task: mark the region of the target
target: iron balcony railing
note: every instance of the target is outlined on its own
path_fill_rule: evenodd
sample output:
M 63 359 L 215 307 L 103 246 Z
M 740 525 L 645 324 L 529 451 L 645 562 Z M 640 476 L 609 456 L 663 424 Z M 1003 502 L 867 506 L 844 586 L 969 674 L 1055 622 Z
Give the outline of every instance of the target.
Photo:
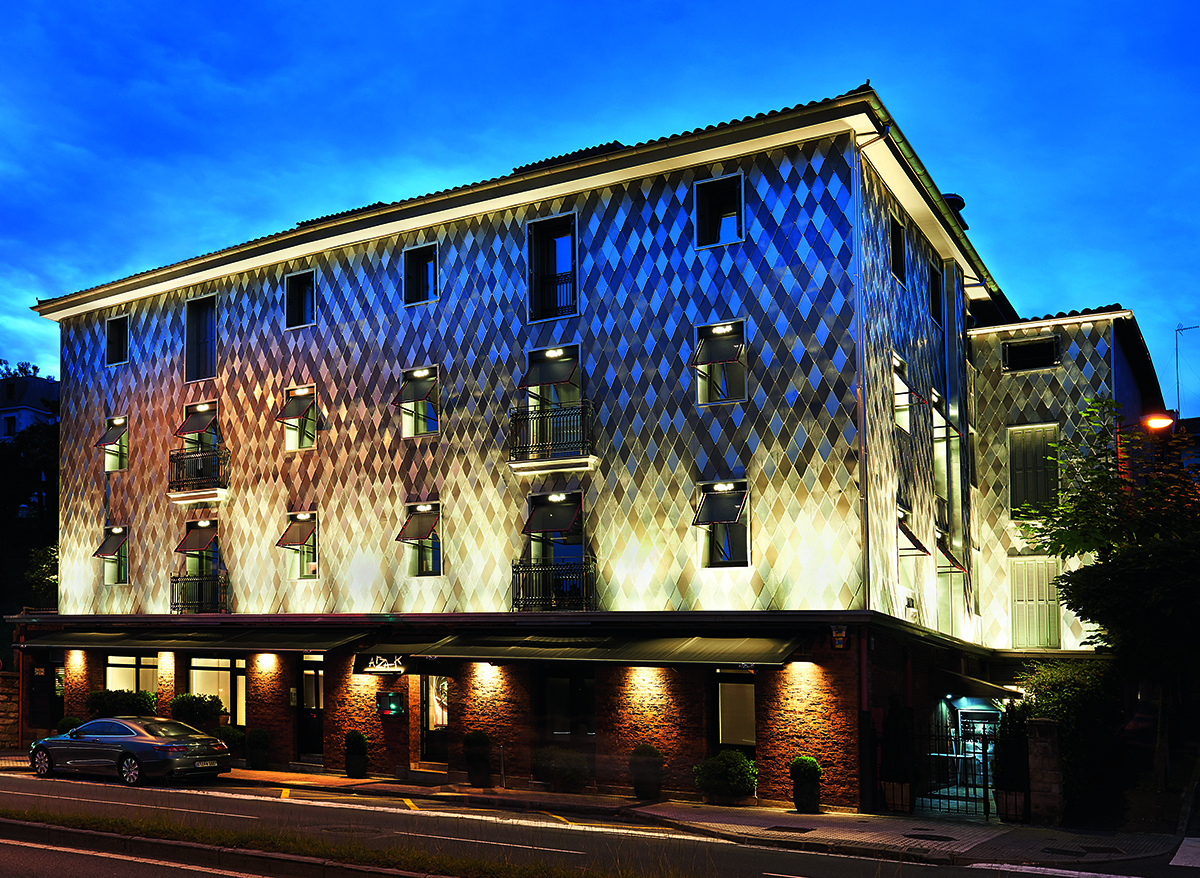
M 584 400 L 579 403 L 546 407 L 518 406 L 511 409 L 510 461 L 533 461 L 588 457 L 593 453 L 592 408 L 590 401 Z
M 540 275 L 536 277 L 536 296 L 532 315 L 534 319 L 545 319 L 573 315 L 577 312 L 575 272 L 570 271 L 554 274 Z
M 229 582 L 227 573 L 221 572 L 216 574 L 194 575 L 171 575 L 171 612 L 177 614 L 216 613 L 229 613 Z
M 212 448 L 196 451 L 176 449 L 169 451 L 168 491 L 178 492 L 228 487 L 230 452 L 223 444 Z
M 512 611 L 588 611 L 596 609 L 595 577 L 596 560 L 592 555 L 585 555 L 582 561 L 548 561 L 542 562 L 514 561 L 513 566 L 512 593 Z

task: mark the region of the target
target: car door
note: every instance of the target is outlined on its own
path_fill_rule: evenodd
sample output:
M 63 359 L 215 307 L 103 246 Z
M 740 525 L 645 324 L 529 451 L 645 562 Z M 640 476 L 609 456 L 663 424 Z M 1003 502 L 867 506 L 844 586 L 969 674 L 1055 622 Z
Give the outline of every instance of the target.
M 108 724 L 109 728 L 102 734 L 98 736 L 98 745 L 96 751 L 96 769 L 105 773 L 117 773 L 117 764 L 120 754 L 129 750 L 129 742 L 137 736 L 136 732 L 122 723 L 114 721 Z
M 108 721 L 98 720 L 84 724 L 74 731 L 66 747 L 65 759 L 56 760 L 63 767 L 82 772 L 90 772 L 100 770 L 104 763 L 103 749 L 107 746 L 106 737 L 112 724 Z

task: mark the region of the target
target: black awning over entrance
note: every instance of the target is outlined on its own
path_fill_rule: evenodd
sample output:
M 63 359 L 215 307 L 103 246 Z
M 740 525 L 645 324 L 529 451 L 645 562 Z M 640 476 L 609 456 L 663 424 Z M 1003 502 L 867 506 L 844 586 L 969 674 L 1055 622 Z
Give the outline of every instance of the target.
M 34 637 L 15 645 L 20 648 L 83 649 L 102 649 L 114 652 L 133 653 L 186 651 L 201 652 L 296 652 L 321 653 L 350 643 L 369 633 L 364 629 L 282 628 L 242 628 L 226 630 L 177 630 L 165 628 L 152 628 L 141 630 L 71 630 L 51 632 Z

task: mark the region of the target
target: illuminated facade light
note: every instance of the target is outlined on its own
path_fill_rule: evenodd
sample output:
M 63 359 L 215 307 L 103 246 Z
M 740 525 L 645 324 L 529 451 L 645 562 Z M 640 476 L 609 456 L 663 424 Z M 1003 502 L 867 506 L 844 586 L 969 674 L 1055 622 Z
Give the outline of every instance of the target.
M 712 327 L 712 334 L 719 335 L 729 334 L 732 330 L 732 326 L 728 324 L 723 324 Z
M 735 486 L 731 483 L 718 483 L 714 486 L 714 490 L 721 493 L 732 491 Z
M 565 501 L 566 495 L 562 493 L 556 493 L 549 496 L 549 501 L 557 503 Z
M 429 376 L 430 370 L 426 368 L 415 370 L 410 374 L 414 378 L 424 378 Z
M 548 358 L 561 358 L 564 354 L 564 350 L 561 348 L 555 348 L 546 351 L 545 356 Z

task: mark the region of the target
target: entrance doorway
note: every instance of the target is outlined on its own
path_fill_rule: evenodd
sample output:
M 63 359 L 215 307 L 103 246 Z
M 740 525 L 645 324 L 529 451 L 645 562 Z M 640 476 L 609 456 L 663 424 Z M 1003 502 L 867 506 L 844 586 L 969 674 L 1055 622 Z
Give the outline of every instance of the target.
M 421 680 L 421 717 L 420 756 L 421 762 L 448 763 L 448 677 L 433 675 L 422 675 Z
M 324 711 L 323 672 L 323 656 L 304 655 L 301 664 L 301 697 L 298 704 L 297 732 L 298 736 L 298 758 L 300 762 L 323 764 L 323 715 Z
M 576 751 L 585 755 L 594 776 L 595 744 L 595 716 L 594 673 L 591 668 L 566 670 L 561 665 L 546 668 L 540 676 L 540 682 L 535 689 L 537 697 L 536 712 L 540 746 L 552 746 Z

